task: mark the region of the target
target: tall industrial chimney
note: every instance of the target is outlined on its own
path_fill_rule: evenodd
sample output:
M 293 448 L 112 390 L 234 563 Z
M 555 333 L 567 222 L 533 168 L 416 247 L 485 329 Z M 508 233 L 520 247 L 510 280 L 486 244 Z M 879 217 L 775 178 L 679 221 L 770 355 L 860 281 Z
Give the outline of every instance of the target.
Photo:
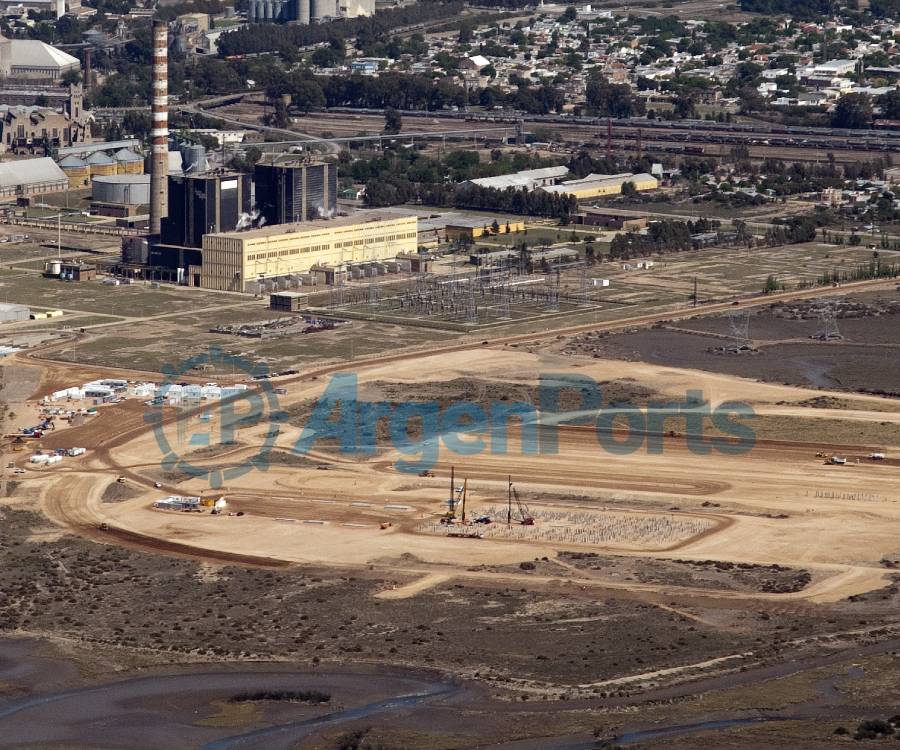
M 88 92 L 91 87 L 92 63 L 92 58 L 91 47 L 84 47 L 83 54 L 84 61 L 83 62 L 84 71 L 83 69 L 83 91 Z
M 159 235 L 161 230 L 161 220 L 168 215 L 168 122 L 167 67 L 168 29 L 166 21 L 154 20 L 152 30 L 153 48 L 152 92 L 152 132 L 150 216 L 149 229 L 151 235 Z

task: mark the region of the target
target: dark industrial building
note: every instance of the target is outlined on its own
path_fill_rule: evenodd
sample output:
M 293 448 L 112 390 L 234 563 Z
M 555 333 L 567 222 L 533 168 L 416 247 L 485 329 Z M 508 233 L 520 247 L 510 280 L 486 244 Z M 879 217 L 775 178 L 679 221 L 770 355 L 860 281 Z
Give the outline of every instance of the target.
M 205 234 L 235 230 L 249 215 L 251 208 L 251 182 L 249 176 L 220 169 L 195 175 L 168 176 L 168 215 L 161 220 L 160 242 L 149 246 L 149 265 L 157 269 L 159 278 L 198 287 L 202 262 L 202 239 Z
M 271 294 L 269 306 L 271 310 L 286 312 L 297 312 L 308 305 L 309 295 L 296 292 L 278 292 L 280 293 Z
M 246 174 L 209 172 L 198 175 L 170 176 L 168 191 L 168 216 L 163 219 L 161 225 L 161 244 L 190 248 L 201 248 L 203 234 L 232 231 L 239 226 L 242 214 L 250 214 L 250 179 Z
M 140 243 L 123 243 L 122 268 L 125 274 L 142 274 L 146 278 L 200 287 L 204 255 L 203 236 L 213 235 L 268 226 L 310 221 L 334 216 L 337 208 L 337 164 L 307 164 L 291 161 L 287 164 L 261 164 L 256 166 L 253 177 L 220 169 L 168 177 L 168 213 L 161 220 L 159 240 Z
M 314 164 L 282 165 L 257 164 L 254 169 L 255 196 L 257 208 L 267 224 L 285 224 L 332 217 L 337 209 L 337 164 L 318 163 Z

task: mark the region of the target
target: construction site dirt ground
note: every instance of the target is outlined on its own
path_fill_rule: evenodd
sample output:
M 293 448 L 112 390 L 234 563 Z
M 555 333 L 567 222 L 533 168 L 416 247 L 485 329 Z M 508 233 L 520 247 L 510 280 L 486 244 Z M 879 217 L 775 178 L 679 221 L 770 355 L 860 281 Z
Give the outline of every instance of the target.
M 386 444 L 368 458 L 344 456 L 325 440 L 298 463 L 272 463 L 216 489 L 242 517 L 156 511 L 149 505 L 168 492 L 212 494 L 203 479 L 185 479 L 157 490 L 147 478 L 160 469 L 161 450 L 138 401 L 109 406 L 83 427 L 51 432 L 47 447 L 76 440 L 90 451 L 55 470 L 28 471 L 6 504 L 4 529 L 0 555 L 17 548 L 17 564 L 0 567 L 0 583 L 20 604 L 2 603 L 19 633 L 51 639 L 55 659 L 81 664 L 93 686 L 124 661 L 152 676 L 180 661 L 186 674 L 210 672 L 206 661 L 230 661 L 233 673 L 271 659 L 314 667 L 308 685 L 330 687 L 346 706 L 360 700 L 357 681 L 340 688 L 329 669 L 371 669 L 381 691 L 397 690 L 376 665 L 435 670 L 469 687 L 388 722 L 376 715 L 310 735 L 300 747 L 336 747 L 354 729 L 389 747 L 470 747 L 519 740 L 523 747 L 567 747 L 596 731 L 602 736 L 708 721 L 712 717 L 760 719 L 760 724 L 718 728 L 717 740 L 735 747 L 824 747 L 836 727 L 883 714 L 894 695 L 888 685 L 896 665 L 864 649 L 889 647 L 900 601 L 895 572 L 882 563 L 899 560 L 896 446 L 885 446 L 889 460 L 831 467 L 815 456 L 817 442 L 761 443 L 744 456 L 694 455 L 682 434 L 665 440 L 663 454 L 609 455 L 586 425 L 561 428 L 557 455 L 521 456 L 519 429 L 511 429 L 507 455 L 440 456 L 431 478 L 396 471 L 399 454 Z M 573 358 L 498 347 L 358 368 L 363 397 L 439 397 L 444 387 L 452 400 L 467 386 L 473 403 L 528 396 L 540 372 L 577 373 L 645 396 L 679 397 L 689 388 L 702 390 L 713 404 L 743 398 L 760 410 L 803 410 L 815 418 L 900 420 L 882 398 L 763 384 L 726 375 L 633 363 Z M 468 483 L 472 513 L 487 505 L 505 508 L 507 473 L 537 519 L 535 539 L 462 539 L 420 530 L 445 509 L 450 463 Z M 251 712 L 227 707 L 228 691 L 184 693 L 195 718 L 182 729 L 207 737 L 234 735 L 331 710 L 263 705 Z M 233 445 L 183 454 L 198 464 L 239 465 L 259 449 L 267 424 L 237 430 Z M 58 716 L 41 720 L 49 739 L 94 738 L 88 715 L 119 710 L 79 700 L 80 724 Z M 562 543 L 542 537 L 568 513 L 599 518 L 597 544 Z M 288 411 L 323 392 L 328 376 L 285 381 L 279 407 Z M 279 424 L 278 452 L 290 454 L 303 429 L 301 421 Z M 847 402 L 839 409 L 777 406 L 824 395 Z M 219 427 L 217 413 L 210 424 L 189 419 L 187 433 Z M 15 738 L 34 714 L 25 713 L 8 727 Z M 784 726 L 760 718 L 774 713 L 796 718 Z M 55 685 L 81 684 L 65 667 Z M 160 727 L 184 720 L 179 710 L 159 719 Z M 150 733 L 147 747 L 162 747 L 162 735 Z M 122 605 L 138 588 L 141 606 Z M 46 582 L 38 591 L 27 582 L 36 574 Z M 469 718 L 461 725 L 450 717 L 462 709 Z M 857 686 L 860 667 L 872 683 Z
M 802 689 L 810 696 L 789 732 L 768 724 L 729 733 L 735 747 L 753 747 L 757 737 L 774 735 L 786 747 L 813 747 L 832 733 L 800 719 L 834 715 L 849 723 L 888 703 L 889 688 L 851 690 L 841 665 L 864 661 L 871 674 L 892 672 L 877 660 L 899 631 L 900 415 L 896 398 L 788 385 L 725 373 L 606 358 L 567 350 L 582 332 L 480 341 L 427 341 L 421 350 L 376 351 L 368 362 L 324 363 L 273 381 L 277 396 L 203 405 L 201 409 L 150 408 L 135 399 L 104 407 L 82 426 L 52 431 L 39 442 L 42 448 L 86 447 L 87 453 L 49 469 L 27 468 L 10 483 L 1 542 L 0 607 L 20 633 L 180 662 L 286 660 L 297 663 L 427 668 L 479 686 L 506 708 L 493 715 L 479 697 L 467 728 L 428 712 L 424 735 L 405 723 L 377 737 L 401 747 L 467 747 L 477 742 L 579 734 L 591 727 L 612 738 L 623 731 L 735 715 L 724 706 L 706 710 L 701 694 L 745 689 L 737 716 L 760 716 L 747 708 L 780 679 L 828 667 L 841 686 L 838 708 L 824 707 L 812 676 Z M 344 453 L 333 436 L 302 443 L 317 402 L 338 372 L 355 374 L 361 401 L 383 402 L 388 412 L 407 402 L 434 401 L 442 419 L 455 404 L 477 409 L 459 442 L 486 441 L 480 449 L 448 448 L 453 432 L 411 417 L 393 431 L 383 420 L 353 442 L 363 453 Z M 34 397 L 104 375 L 150 376 L 88 364 L 69 365 L 17 354 L 8 359 L 16 414 L 34 414 Z M 752 419 L 737 412 L 723 423 L 705 417 L 692 426 L 681 416 L 624 428 L 654 401 L 719 405 L 740 401 L 759 415 L 759 436 L 746 451 L 730 454 L 729 428 Z M 542 414 L 542 429 L 500 416 L 504 406 L 535 401 L 541 377 L 555 382 L 562 375 L 583 379 L 560 399 L 565 415 Z M 492 524 L 454 527 L 479 532 L 482 538 L 450 536 L 438 520 L 447 509 L 452 466 L 456 484 L 465 483 L 468 517 L 489 513 Z M 226 497 L 229 514 L 165 512 L 152 504 L 168 494 Z M 636 407 L 597 430 L 595 404 L 580 408 L 589 381 L 604 389 L 608 400 L 632 400 Z M 249 729 L 276 720 L 273 713 L 235 714 L 210 705 L 204 717 Z M 548 700 L 567 708 L 510 719 L 507 708 Z M 521 525 L 518 503 L 507 504 L 509 476 L 535 525 Z M 777 688 L 769 706 L 796 708 L 790 692 Z M 305 747 L 335 747 L 339 737 L 325 732 Z M 642 700 L 660 701 L 634 721 L 627 714 Z M 138 589 L 142 606 L 121 606 Z M 202 475 L 211 470 L 223 478 L 219 487 Z M 831 455 L 847 457 L 847 465 L 828 465 Z M 545 452 L 526 450 L 535 436 Z M 713 427 L 702 442 L 693 429 Z M 222 413 L 237 414 L 224 431 Z
M 197 548 L 309 564 L 372 566 L 424 575 L 441 566 L 450 578 L 488 575 L 459 569 L 460 554 L 469 566 L 514 564 L 586 547 L 548 528 L 567 525 L 564 518 L 495 538 L 451 539 L 427 527 L 446 509 L 450 466 L 467 482 L 471 515 L 486 507 L 505 508 L 508 474 L 533 512 L 569 513 L 599 550 L 616 553 L 808 568 L 819 576 L 817 584 L 789 596 L 831 602 L 887 585 L 888 573 L 881 560 L 898 553 L 898 462 L 868 460 L 869 450 L 895 455 L 900 445 L 856 446 L 846 466 L 829 466 L 817 455 L 815 436 L 793 442 L 761 441 L 741 455 L 725 455 L 718 449 L 700 451 L 684 437 L 685 425 L 672 427 L 678 435 L 661 439 L 659 453 L 642 446 L 629 455 L 611 453 L 592 427 L 560 427 L 556 454 L 528 455 L 513 424 L 505 453 L 482 450 L 476 455 L 452 455 L 443 441 L 430 477 L 419 477 L 417 461 L 431 449 L 424 443 L 399 451 L 384 444 L 370 457 L 346 456 L 328 445 L 312 446 L 306 466 L 276 463 L 229 480 L 227 470 L 254 460 L 272 424 L 265 420 L 234 434 L 235 448 L 195 459 L 188 444 L 177 444 L 178 431 L 167 425 L 165 444 L 193 465 L 225 471 L 225 484 L 215 491 L 231 499 L 243 517 L 163 512 L 150 507 L 162 493 L 151 486 L 162 459 L 160 435 L 145 425 L 142 410 L 133 403 L 110 409 L 83 428 L 53 434 L 50 446 L 74 440 L 91 451 L 87 457 L 55 471 L 29 472 L 25 481 L 41 483 L 49 514 L 59 521 L 95 527 L 102 523 L 130 533 L 176 541 Z M 823 392 L 758 383 L 727 376 L 634 363 L 571 360 L 557 355 L 530 353 L 508 349 L 485 349 L 358 369 L 358 382 L 386 381 L 409 384 L 408 397 L 414 401 L 418 383 L 438 383 L 464 377 L 530 388 L 542 373 L 568 372 L 600 381 L 627 378 L 669 398 L 683 400 L 688 390 L 700 390 L 713 406 L 737 399 L 777 417 L 782 402 L 797 403 Z M 121 474 L 132 476 L 148 490 L 137 498 L 113 504 L 100 503 L 103 488 Z M 865 405 L 884 401 L 874 396 L 855 396 L 853 409 L 806 409 L 807 419 L 873 419 Z M 282 410 L 321 394 L 327 378 L 289 384 L 277 405 Z M 301 425 L 278 424 L 277 450 L 293 452 L 303 431 Z M 170 488 L 184 494 L 211 493 L 207 478 L 182 478 Z M 217 431 L 218 421 L 202 425 L 195 414 L 180 429 L 182 440 L 198 430 Z M 877 411 L 878 422 L 900 423 L 900 413 Z M 585 583 L 600 587 L 617 585 L 591 574 Z M 397 471 L 398 460 L 413 461 L 413 472 Z M 634 519 L 650 515 L 653 521 L 641 528 Z

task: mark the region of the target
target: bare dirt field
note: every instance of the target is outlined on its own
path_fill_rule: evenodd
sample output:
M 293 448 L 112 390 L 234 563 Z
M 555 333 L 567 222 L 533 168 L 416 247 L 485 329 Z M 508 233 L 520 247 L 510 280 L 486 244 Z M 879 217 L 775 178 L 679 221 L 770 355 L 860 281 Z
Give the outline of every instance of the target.
M 900 371 L 895 365 L 900 348 L 900 294 L 893 292 L 839 298 L 835 304 L 834 322 L 840 337 L 825 342 L 816 338 L 824 328 L 818 306 L 811 303 L 779 304 L 749 312 L 746 322 L 750 345 L 757 351 L 738 354 L 724 354 L 715 350 L 732 343 L 734 318 L 723 316 L 702 317 L 619 334 L 586 334 L 566 342 L 560 350 L 579 356 L 612 357 L 678 367 L 687 366 L 771 382 L 837 390 L 900 394 Z
M 459 697 L 472 719 L 460 725 L 449 697 L 398 721 L 334 718 L 341 732 L 323 726 L 300 747 L 339 747 L 346 731 L 374 727 L 368 737 L 386 747 L 468 747 L 521 739 L 526 747 L 591 747 L 593 730 L 604 738 L 716 719 L 760 719 L 760 724 L 712 728 L 737 748 L 774 735 L 773 746 L 810 747 L 829 742 L 837 724 L 816 725 L 823 715 L 854 727 L 892 703 L 887 682 L 897 668 L 878 660 L 897 647 L 900 507 L 900 414 L 889 397 L 788 385 L 727 373 L 567 351 L 584 331 L 567 336 L 518 334 L 492 341 L 429 341 L 417 351 L 371 345 L 371 359 L 354 363 L 360 400 L 331 405 L 331 424 L 352 418 L 351 441 L 307 432 L 317 400 L 344 365 L 332 358 L 278 381 L 277 410 L 239 424 L 223 446 L 221 405 L 169 411 L 153 422 L 137 400 L 105 407 L 83 427 L 56 430 L 41 441 L 44 448 L 83 445 L 89 454 L 46 470 L 26 469 L 2 508 L 0 612 L 14 631 L 142 659 L 178 662 L 283 660 L 320 670 L 330 665 L 437 670 L 438 681 L 464 681 L 492 701 Z M 288 710 L 223 707 L 219 693 L 201 709 L 202 727 L 229 725 L 245 732 L 288 720 Z M 740 400 L 761 415 L 756 439 L 739 445 L 731 428 L 744 422 L 740 414 L 722 422 L 706 411 Z M 169 493 L 227 499 L 226 513 L 163 511 L 152 504 Z M 540 402 L 540 384 L 558 385 L 563 377 L 580 377 L 539 418 L 505 413 L 504 405 Z M 35 392 L 85 381 L 95 369 L 81 364 L 68 383 L 65 366 L 53 364 Z M 221 477 L 221 487 L 164 459 L 160 433 L 183 461 Z M 468 523 L 439 523 L 464 483 Z M 686 411 L 652 423 L 646 406 L 656 400 L 683 404 Z M 880 678 L 871 688 L 855 688 L 845 669 L 858 662 Z M 775 690 L 765 705 L 757 699 L 781 679 L 797 679 L 800 692 Z M 604 409 L 623 399 L 638 407 L 604 423 Z M 773 326 L 803 324 L 761 309 Z M 839 694 L 815 687 L 825 677 L 841 684 Z M 794 719 L 784 731 L 767 718 L 784 714 Z M 881 326 L 892 312 L 853 320 Z M 713 331 L 682 334 L 720 342 Z M 211 439 L 201 448 L 190 437 L 203 432 Z M 826 463 L 837 453 L 849 458 L 845 466 Z M 883 462 L 868 459 L 876 448 L 887 453 Z M 298 706 L 297 720 L 317 712 Z M 276 425 L 273 453 L 264 451 Z

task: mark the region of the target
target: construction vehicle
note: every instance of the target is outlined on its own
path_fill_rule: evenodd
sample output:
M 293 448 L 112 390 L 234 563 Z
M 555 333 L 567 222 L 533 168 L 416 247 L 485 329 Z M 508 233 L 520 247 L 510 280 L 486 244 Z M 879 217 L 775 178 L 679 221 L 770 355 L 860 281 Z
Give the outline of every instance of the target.
M 869 454 L 868 458 L 874 461 L 887 459 L 885 453 L 881 452 L 876 452 Z
M 460 507 L 460 522 L 458 528 L 451 520 L 449 524 L 454 527 L 447 531 L 447 537 L 462 538 L 470 538 L 479 539 L 483 538 L 481 532 L 475 529 L 471 521 L 467 521 L 466 514 L 467 488 L 467 479 L 465 479 L 462 487 Z
M 465 489 L 465 484 L 459 487 L 455 486 L 455 467 L 451 466 L 450 489 L 450 493 L 447 502 L 448 510 L 441 518 L 441 524 L 451 524 L 455 523 L 457 509 L 462 505 Z
M 829 458 L 827 463 L 834 465 L 845 465 L 847 462 L 847 458 L 834 455 Z
M 515 488 L 511 480 L 511 475 L 508 478 L 508 502 L 507 525 L 511 525 L 513 518 L 513 513 L 512 508 L 514 499 L 518 515 L 518 522 L 522 525 L 530 526 L 535 524 L 534 518 L 531 514 L 526 504 L 521 501 Z
M 819 458 L 825 458 L 826 456 L 826 454 L 824 452 L 820 451 L 816 453 L 816 457 Z

